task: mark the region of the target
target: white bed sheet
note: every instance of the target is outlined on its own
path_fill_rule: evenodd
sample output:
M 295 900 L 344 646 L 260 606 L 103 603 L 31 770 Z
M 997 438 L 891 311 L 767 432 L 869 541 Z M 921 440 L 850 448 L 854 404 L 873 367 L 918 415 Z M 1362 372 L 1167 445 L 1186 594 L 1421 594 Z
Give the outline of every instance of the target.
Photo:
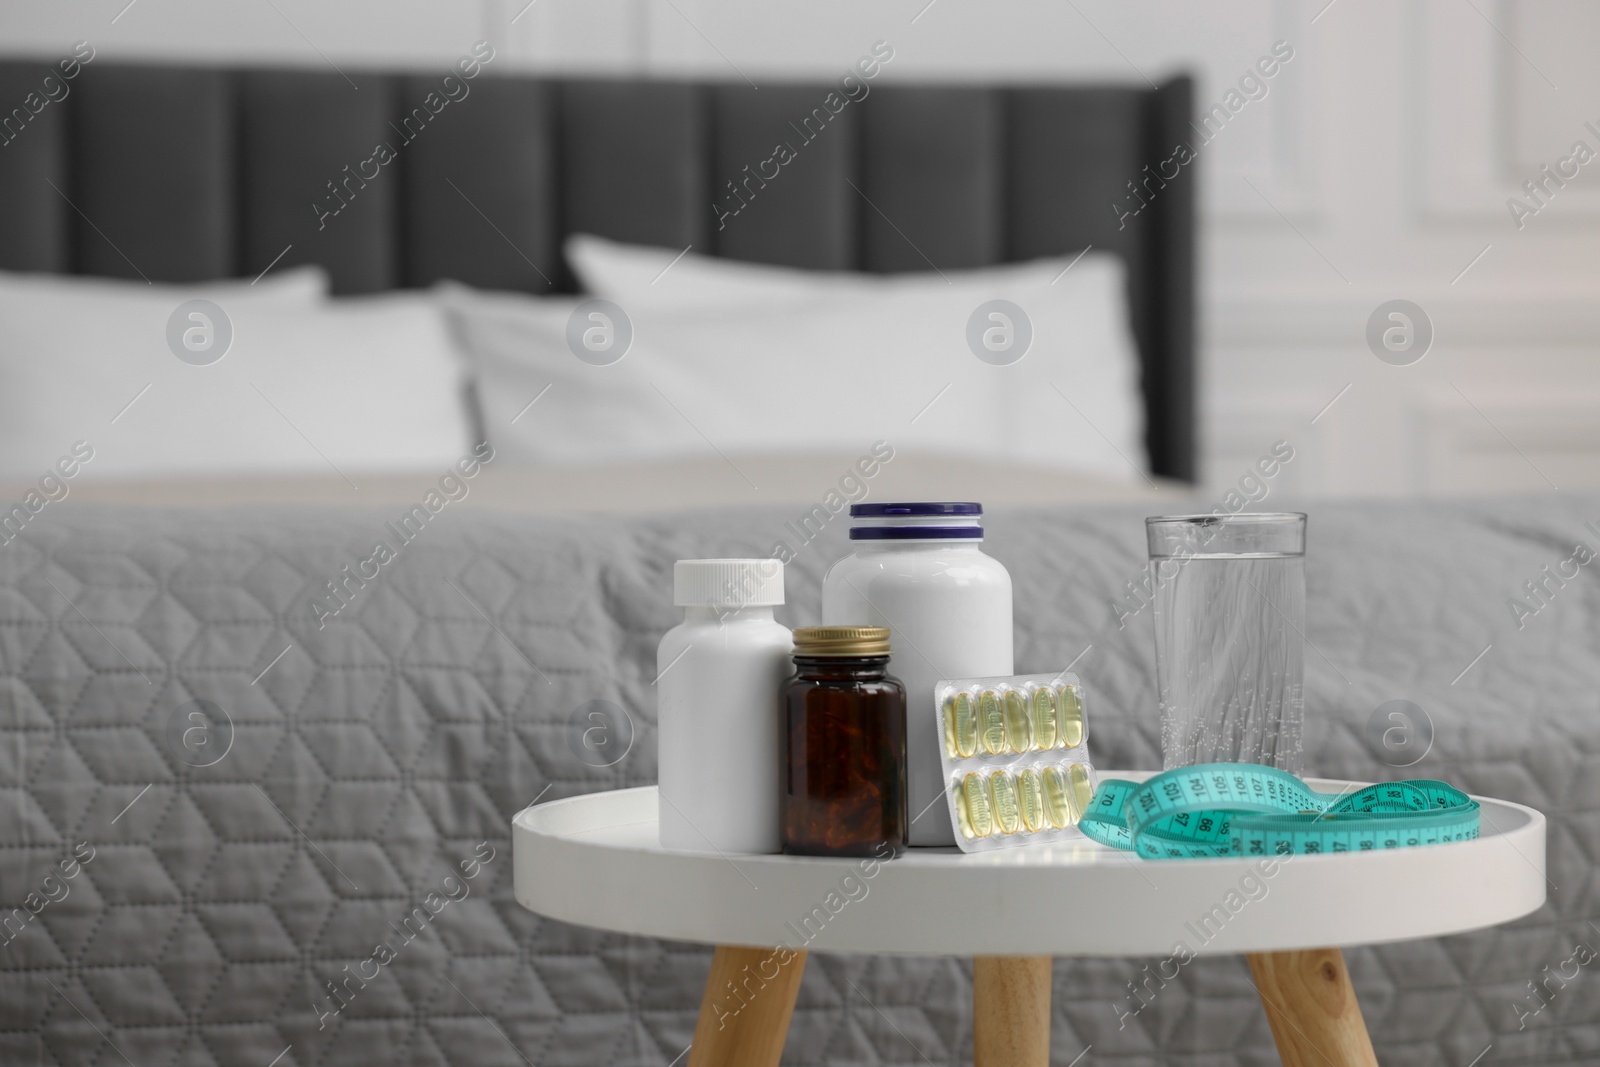
M 976 500 L 988 508 L 1179 500 L 1191 490 L 1180 483 L 1159 479 L 1129 483 L 1073 470 L 901 452 L 879 464 L 870 478 L 859 474 L 863 454 L 831 453 L 710 456 L 584 468 L 541 468 L 486 465 L 476 477 L 464 480 L 468 495 L 449 506 L 551 514 L 621 515 L 705 508 L 768 505 L 794 505 L 797 516 L 814 505 L 829 506 L 829 493 L 846 500 Z M 447 471 L 355 476 L 356 490 L 336 474 L 172 479 L 153 481 L 96 480 L 87 475 L 70 483 L 70 500 L 168 507 L 286 506 L 407 508 L 421 501 Z M 23 499 L 30 483 L 0 484 L 0 511 Z

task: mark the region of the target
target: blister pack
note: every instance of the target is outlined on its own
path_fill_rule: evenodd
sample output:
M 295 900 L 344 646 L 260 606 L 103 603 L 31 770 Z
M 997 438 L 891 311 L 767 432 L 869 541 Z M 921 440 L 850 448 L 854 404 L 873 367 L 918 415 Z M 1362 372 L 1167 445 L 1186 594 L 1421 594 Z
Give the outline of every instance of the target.
M 949 811 L 959 847 L 966 852 L 1082 838 L 1076 824 L 1088 808 L 1096 783 L 1088 753 L 1083 689 L 1075 673 L 1059 673 L 939 681 L 935 690 L 941 722 L 941 752 Z

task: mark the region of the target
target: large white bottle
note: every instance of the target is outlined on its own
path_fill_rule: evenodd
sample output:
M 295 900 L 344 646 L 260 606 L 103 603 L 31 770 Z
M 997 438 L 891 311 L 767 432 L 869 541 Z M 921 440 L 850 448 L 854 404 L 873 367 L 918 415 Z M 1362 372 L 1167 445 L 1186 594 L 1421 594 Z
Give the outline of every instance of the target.
M 1010 675 L 1013 671 L 1012 586 L 1005 566 L 982 552 L 981 504 L 917 503 L 856 504 L 851 506 L 853 554 L 834 563 L 824 578 L 822 615 L 824 625 L 873 625 L 890 627 L 892 652 L 888 672 L 904 684 L 906 692 L 908 843 L 914 847 L 956 844 L 946 805 L 934 689 L 940 679 Z
M 677 560 L 674 572 L 674 603 L 685 608 L 685 620 L 666 634 L 659 645 L 657 665 L 659 832 L 662 847 L 711 852 L 775 853 L 781 851 L 780 768 L 781 690 L 792 669 L 792 638 L 790 630 L 774 620 L 773 607 L 784 603 L 783 563 L 775 559 Z

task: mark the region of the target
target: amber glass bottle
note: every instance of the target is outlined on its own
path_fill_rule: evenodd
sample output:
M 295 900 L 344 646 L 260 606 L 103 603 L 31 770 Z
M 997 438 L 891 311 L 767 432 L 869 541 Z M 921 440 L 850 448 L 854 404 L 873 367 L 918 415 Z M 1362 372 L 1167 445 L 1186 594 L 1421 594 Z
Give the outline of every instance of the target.
M 782 794 L 784 853 L 836 856 L 886 856 L 885 846 L 897 855 L 904 851 L 907 826 L 905 724 L 905 690 L 899 681 L 887 675 L 890 631 L 885 627 L 829 626 L 794 630 L 796 675 L 788 681 L 784 695 Z

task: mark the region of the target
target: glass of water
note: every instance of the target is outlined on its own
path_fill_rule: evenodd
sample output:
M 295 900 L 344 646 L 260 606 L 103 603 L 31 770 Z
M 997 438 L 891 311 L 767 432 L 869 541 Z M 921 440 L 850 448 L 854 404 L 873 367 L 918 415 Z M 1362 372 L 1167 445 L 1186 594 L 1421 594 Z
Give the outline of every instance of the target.
M 1146 520 L 1154 603 L 1156 663 L 1162 727 L 1163 764 L 1166 769 L 1207 762 L 1246 762 L 1270 765 L 1299 775 L 1302 769 L 1305 513 L 1243 513 L 1235 515 L 1158 516 Z

